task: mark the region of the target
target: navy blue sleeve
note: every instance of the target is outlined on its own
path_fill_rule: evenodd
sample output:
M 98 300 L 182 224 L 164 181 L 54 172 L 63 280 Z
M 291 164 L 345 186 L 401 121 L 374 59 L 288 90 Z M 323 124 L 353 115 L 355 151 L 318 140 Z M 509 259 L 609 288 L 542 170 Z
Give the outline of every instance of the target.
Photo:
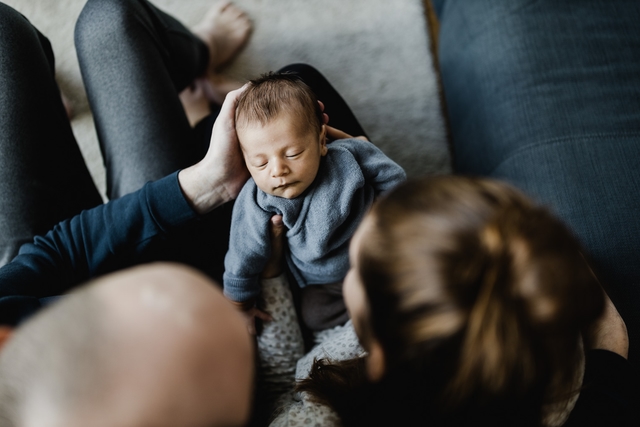
M 92 209 L 84 211 L 78 215 L 57 225 L 44 236 L 37 236 L 33 242 L 22 246 L 17 257 L 11 262 L 0 269 L 0 322 L 13 324 L 23 311 L 27 312 L 35 307 L 30 298 L 39 298 L 61 294 L 78 284 L 97 276 L 120 268 L 129 260 L 133 260 L 155 239 L 161 238 L 171 229 L 184 224 L 197 216 L 184 197 L 180 188 L 176 173 L 167 177 L 147 184 L 140 190 Z
M 640 396 L 638 384 L 640 379 L 636 370 L 628 361 L 618 354 L 605 350 L 591 350 L 586 353 L 586 362 L 583 386 L 578 401 L 565 426 L 640 426 L 640 413 L 638 403 L 640 403 Z

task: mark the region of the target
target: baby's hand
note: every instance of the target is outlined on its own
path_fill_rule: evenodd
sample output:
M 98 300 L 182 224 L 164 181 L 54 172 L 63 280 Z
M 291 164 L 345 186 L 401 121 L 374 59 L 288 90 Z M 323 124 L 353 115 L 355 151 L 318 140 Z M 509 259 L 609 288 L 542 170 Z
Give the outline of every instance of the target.
M 248 332 L 252 335 L 256 335 L 258 330 L 256 320 L 256 318 L 261 321 L 268 322 L 272 321 L 272 317 L 267 313 L 259 309 L 256 305 L 255 300 L 248 300 L 250 301 L 239 302 L 231 301 L 234 305 L 240 309 L 245 318 L 246 323 Z
M 271 316 L 267 313 L 261 310 L 256 307 L 253 307 L 247 311 L 243 312 L 246 319 L 248 332 L 252 335 L 255 335 L 261 332 L 261 323 L 262 322 L 269 322 L 273 320 Z M 259 319 L 261 322 L 255 320 Z

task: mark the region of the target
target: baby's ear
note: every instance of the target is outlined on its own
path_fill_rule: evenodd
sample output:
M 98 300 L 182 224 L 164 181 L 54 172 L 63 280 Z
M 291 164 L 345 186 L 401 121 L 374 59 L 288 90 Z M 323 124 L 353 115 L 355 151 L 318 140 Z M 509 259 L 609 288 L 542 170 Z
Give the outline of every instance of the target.
M 327 139 L 326 126 L 324 123 L 321 127 L 321 131 L 319 137 L 319 142 L 321 146 L 321 155 L 324 156 L 326 155 L 328 150 L 327 145 Z

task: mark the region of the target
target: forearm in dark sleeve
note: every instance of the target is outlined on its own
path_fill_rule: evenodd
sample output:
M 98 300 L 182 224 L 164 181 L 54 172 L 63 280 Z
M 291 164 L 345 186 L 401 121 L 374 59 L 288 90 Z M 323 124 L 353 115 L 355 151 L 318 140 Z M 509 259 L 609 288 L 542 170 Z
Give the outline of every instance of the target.
M 23 246 L 15 259 L 0 270 L 0 297 L 21 296 L 42 297 L 61 294 L 78 284 L 91 278 L 121 268 L 126 263 L 135 263 L 136 255 L 140 253 L 156 238 L 160 238 L 170 230 L 197 216 L 185 201 L 178 183 L 176 173 L 147 185 L 140 190 L 108 203 L 86 211 L 68 220 L 61 222 L 45 235 L 36 237 L 33 242 Z

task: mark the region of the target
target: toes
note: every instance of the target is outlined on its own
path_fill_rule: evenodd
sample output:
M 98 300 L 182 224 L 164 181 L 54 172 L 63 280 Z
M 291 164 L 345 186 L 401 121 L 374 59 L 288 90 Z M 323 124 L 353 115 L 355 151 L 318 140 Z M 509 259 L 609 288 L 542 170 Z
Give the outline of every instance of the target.
M 233 15 L 238 15 L 241 10 L 231 2 L 224 2 L 224 3 L 220 10 L 221 14 L 230 15 L 228 16 L 233 17 Z
M 233 6 L 232 2 L 230 1 L 221 1 L 216 5 L 216 9 L 222 12 L 223 12 L 228 9 L 228 8 Z
M 202 22 L 196 28 L 197 32 L 209 47 L 211 55 L 210 64 L 209 68 L 211 72 L 215 71 L 218 67 L 227 62 L 244 46 L 250 34 L 252 27 L 252 23 L 248 16 L 245 12 L 230 1 L 226 0 L 221 0 L 209 10 Z

